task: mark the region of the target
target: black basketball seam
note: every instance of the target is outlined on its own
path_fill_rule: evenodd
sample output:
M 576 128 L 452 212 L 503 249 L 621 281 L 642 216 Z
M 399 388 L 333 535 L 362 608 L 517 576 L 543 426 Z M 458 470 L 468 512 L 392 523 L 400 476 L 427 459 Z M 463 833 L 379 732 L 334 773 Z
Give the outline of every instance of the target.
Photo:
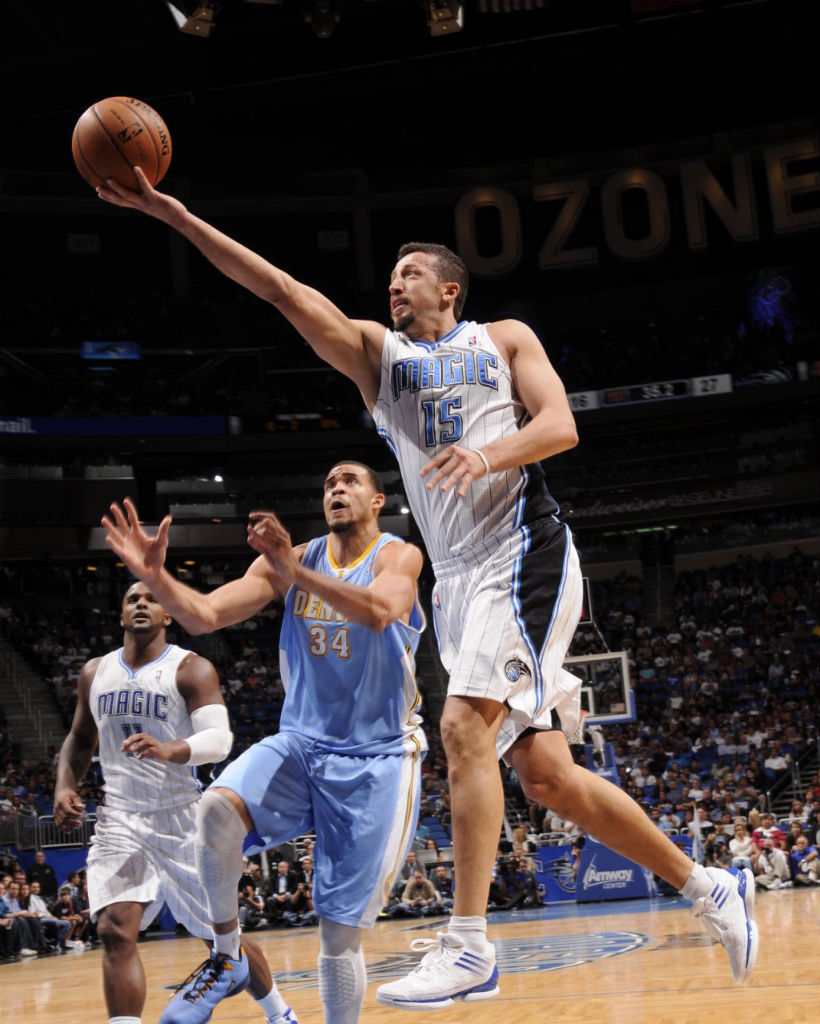
M 162 155 L 160 150 L 154 137 L 154 131 L 156 126 L 152 123 L 149 124 L 145 117 L 134 107 L 136 115 L 145 128 L 155 150 L 157 173 L 156 178 L 159 174 L 162 160 Z M 158 183 L 155 179 L 152 186 Z M 138 102 L 142 104 L 142 101 L 136 101 Z
M 80 132 L 75 125 L 74 136 L 76 142 L 78 153 L 84 164 L 87 170 L 101 182 L 105 183 L 105 178 L 96 170 L 86 155 L 83 150 Z M 91 187 L 97 187 L 95 184 Z
M 133 174 L 132 168 L 125 156 L 121 151 L 115 140 L 97 112 L 97 103 L 90 108 L 104 134 L 111 143 L 116 153 L 128 169 Z M 106 180 L 102 176 L 98 174 L 102 181 Z

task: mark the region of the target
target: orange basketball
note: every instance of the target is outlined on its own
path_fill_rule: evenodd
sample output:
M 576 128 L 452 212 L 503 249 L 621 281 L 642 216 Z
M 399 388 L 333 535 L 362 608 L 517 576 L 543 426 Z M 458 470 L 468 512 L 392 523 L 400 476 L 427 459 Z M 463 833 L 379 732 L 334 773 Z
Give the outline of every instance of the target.
M 152 185 L 157 185 L 167 172 L 171 157 L 171 141 L 168 129 L 161 117 L 151 106 L 133 97 L 112 97 L 94 103 L 81 115 L 75 126 L 72 139 L 73 159 L 81 175 L 93 187 L 104 185 L 106 178 L 113 178 L 124 187 L 133 191 L 139 191 L 139 184 L 132 170 L 135 165 L 141 168 Z

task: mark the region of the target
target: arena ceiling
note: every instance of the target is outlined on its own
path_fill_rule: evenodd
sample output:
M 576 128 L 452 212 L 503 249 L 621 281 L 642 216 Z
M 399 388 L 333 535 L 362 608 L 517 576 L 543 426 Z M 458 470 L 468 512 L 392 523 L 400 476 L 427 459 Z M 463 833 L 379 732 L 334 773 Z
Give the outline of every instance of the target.
M 82 0 L 6 0 L 0 37 L 3 145 L 0 169 L 72 173 L 69 138 L 74 121 L 91 102 L 109 95 L 133 94 L 156 106 L 173 129 L 176 173 L 238 178 L 359 166 L 374 174 L 401 165 L 454 167 L 632 145 L 677 136 L 717 131 L 815 112 L 807 2 L 796 0 L 464 0 L 463 31 L 432 35 L 430 5 L 450 9 L 451 0 L 225 0 L 219 2 L 148 0 Z M 209 8 L 208 34 L 193 35 L 178 29 L 184 13 Z M 321 39 L 314 29 L 323 17 L 331 35 Z

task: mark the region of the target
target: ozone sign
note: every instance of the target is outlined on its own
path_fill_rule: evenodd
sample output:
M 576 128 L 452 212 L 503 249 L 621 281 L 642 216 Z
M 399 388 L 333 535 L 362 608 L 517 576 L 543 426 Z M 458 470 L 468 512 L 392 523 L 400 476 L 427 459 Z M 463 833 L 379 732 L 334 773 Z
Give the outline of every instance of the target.
M 641 261 L 658 257 L 667 247 L 675 229 L 668 190 L 675 189 L 682 213 L 687 245 L 692 252 L 709 247 L 708 223 L 704 211 L 709 207 L 732 241 L 739 243 L 759 240 L 761 219 L 771 224 L 776 237 L 820 228 L 820 172 L 817 168 L 820 142 L 815 135 L 763 148 L 762 153 L 749 151 L 732 154 L 728 170 L 731 184 L 726 189 L 710 166 L 702 159 L 678 162 L 675 174 L 664 165 L 664 175 L 645 166 L 621 169 L 600 180 L 589 177 L 552 181 L 533 185 L 531 197 L 535 203 L 554 203 L 558 211 L 539 244 L 538 267 L 543 270 L 597 266 L 602 244 L 578 245 L 576 227 L 591 214 L 599 220 L 600 242 L 620 261 Z M 507 275 L 520 264 L 524 247 L 521 212 L 517 198 L 508 190 L 497 186 L 472 189 L 458 199 L 454 212 L 458 250 L 471 272 L 484 276 Z M 477 226 L 478 213 L 491 207 L 498 217 L 500 240 L 496 253 L 488 255 L 481 243 Z M 643 210 L 639 231 L 629 221 L 626 202 L 628 192 L 638 198 Z M 762 157 L 767 204 L 756 188 L 753 173 L 753 159 Z

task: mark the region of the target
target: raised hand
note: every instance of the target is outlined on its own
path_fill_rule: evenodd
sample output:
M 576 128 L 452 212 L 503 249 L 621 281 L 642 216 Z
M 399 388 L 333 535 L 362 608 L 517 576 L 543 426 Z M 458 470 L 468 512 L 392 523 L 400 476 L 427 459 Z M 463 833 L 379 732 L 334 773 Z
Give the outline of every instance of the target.
M 136 166 L 132 169 L 140 185 L 141 191 L 137 192 L 125 188 L 114 179 L 106 179 L 106 186 L 98 186 L 96 191 L 99 198 L 115 206 L 135 209 L 169 224 L 177 214 L 186 212 L 183 204 L 174 198 L 153 188 L 140 167 Z
M 250 546 L 260 554 L 264 555 L 273 570 L 288 584 L 292 582 L 300 565 L 294 553 L 290 535 L 276 515 L 267 511 L 252 511 L 249 515 L 248 534 L 247 538 Z
M 168 543 L 168 534 L 172 519 L 170 515 L 166 515 L 161 522 L 155 535 L 149 535 L 142 527 L 136 507 L 130 498 L 124 498 L 122 509 L 116 502 L 110 506 L 112 518 L 103 515 L 101 522 L 106 531 L 106 543 L 120 558 L 137 578 L 150 585 L 157 580 L 164 565 Z

